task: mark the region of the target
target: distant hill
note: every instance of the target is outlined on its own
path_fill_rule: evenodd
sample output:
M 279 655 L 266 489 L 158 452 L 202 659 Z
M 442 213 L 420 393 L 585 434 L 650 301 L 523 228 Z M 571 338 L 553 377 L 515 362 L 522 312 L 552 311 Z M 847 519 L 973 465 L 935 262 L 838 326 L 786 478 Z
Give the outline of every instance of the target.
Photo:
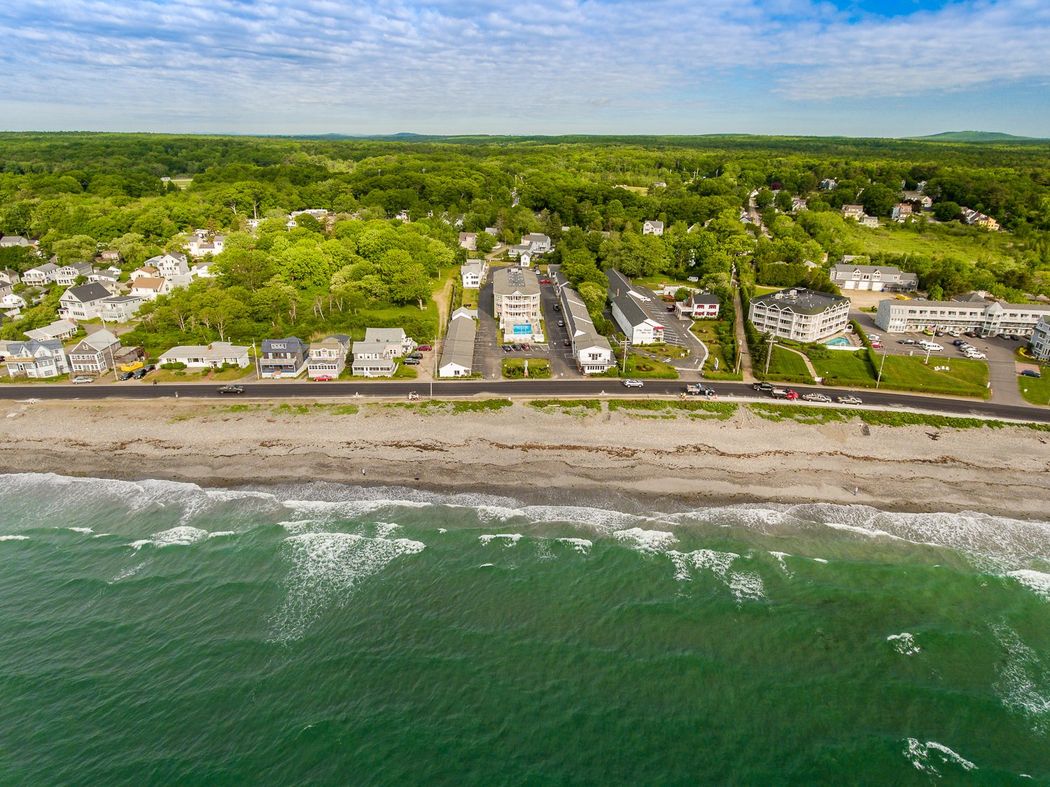
M 953 131 L 912 138 L 933 141 L 962 142 L 1012 142 L 1037 141 L 1038 138 L 1019 136 L 1001 132 L 975 131 Z

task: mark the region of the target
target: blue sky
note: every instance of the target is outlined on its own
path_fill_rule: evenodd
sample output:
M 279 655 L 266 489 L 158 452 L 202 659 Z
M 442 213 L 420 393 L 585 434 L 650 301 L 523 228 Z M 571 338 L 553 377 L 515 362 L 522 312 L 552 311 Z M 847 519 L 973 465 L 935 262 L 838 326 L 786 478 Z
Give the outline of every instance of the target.
M 911 0 L 533 0 L 498 2 L 468 0 L 0 0 L 0 129 L 269 133 L 618 133 L 757 133 L 898 136 L 971 128 L 1050 137 L 1050 0 L 989 0 L 967 3 Z

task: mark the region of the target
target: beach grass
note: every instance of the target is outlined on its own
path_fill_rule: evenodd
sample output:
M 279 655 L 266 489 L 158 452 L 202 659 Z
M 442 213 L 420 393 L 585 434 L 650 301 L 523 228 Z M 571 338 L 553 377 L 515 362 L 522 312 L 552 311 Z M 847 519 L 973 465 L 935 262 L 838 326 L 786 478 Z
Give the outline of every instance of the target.
M 674 417 L 679 414 L 685 414 L 692 418 L 720 420 L 727 420 L 733 417 L 737 410 L 737 405 L 732 403 L 718 402 L 666 400 L 625 400 L 613 399 L 608 402 L 609 412 L 620 411 L 625 412 L 630 415 L 659 414 Z
M 971 429 L 980 428 L 999 429 L 1012 426 L 1050 432 L 1050 424 L 1026 423 L 1013 423 L 990 419 L 944 416 L 935 414 L 859 409 L 817 408 L 798 405 L 753 403 L 747 406 L 754 414 L 766 420 L 775 422 L 792 421 L 807 424 L 824 424 L 849 421 L 855 419 L 872 426 L 925 426 L 937 428 Z
M 551 409 L 572 410 L 581 410 L 593 412 L 600 412 L 602 409 L 602 404 L 599 400 L 583 399 L 545 399 L 541 400 L 532 400 L 527 403 L 529 406 L 542 411 Z

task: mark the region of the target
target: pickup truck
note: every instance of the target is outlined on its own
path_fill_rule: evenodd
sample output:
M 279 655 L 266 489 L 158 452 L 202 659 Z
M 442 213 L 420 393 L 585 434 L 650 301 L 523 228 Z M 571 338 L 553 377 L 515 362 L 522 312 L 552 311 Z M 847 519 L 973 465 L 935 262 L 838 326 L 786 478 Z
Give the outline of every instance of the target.
M 685 394 L 692 396 L 714 396 L 715 392 L 713 389 L 699 384 L 687 384 L 685 388 Z
M 791 389 L 774 388 L 770 393 L 771 398 L 793 401 L 799 399 L 799 394 L 795 391 Z

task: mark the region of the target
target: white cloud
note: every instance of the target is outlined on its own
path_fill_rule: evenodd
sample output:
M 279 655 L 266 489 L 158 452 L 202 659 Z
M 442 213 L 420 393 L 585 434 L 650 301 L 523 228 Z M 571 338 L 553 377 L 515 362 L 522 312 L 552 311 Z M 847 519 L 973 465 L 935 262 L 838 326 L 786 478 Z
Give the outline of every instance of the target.
M 893 18 L 850 18 L 829 6 L 806 0 L 708 0 L 554 0 L 513 3 L 442 0 L 375 0 L 347 3 L 330 0 L 144 0 L 25 0 L 0 7 L 0 30 L 7 45 L 0 55 L 0 119 L 0 128 L 33 128 L 47 121 L 64 127 L 97 126 L 99 117 L 111 117 L 118 127 L 182 130 L 307 131 L 479 130 L 484 131 L 600 130 L 619 111 L 644 127 L 646 110 L 665 123 L 679 105 L 708 105 L 730 92 L 743 105 L 933 94 L 995 84 L 1050 80 L 1044 42 L 1050 39 L 1050 5 L 1032 0 L 971 3 Z

